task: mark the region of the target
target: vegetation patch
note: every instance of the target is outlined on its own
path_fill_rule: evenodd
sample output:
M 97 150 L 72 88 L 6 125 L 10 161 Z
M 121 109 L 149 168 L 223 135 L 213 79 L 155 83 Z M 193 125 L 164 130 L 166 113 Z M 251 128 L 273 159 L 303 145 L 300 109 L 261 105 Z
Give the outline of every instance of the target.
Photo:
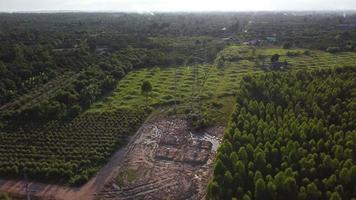
M 0 150 L 1 154 L 0 161 L 0 176 L 10 178 L 22 178 L 25 174 L 30 178 L 35 180 L 48 181 L 58 180 L 64 184 L 76 185 L 84 183 L 93 175 L 98 171 L 101 166 L 105 164 L 107 160 L 114 151 L 125 144 L 126 138 L 138 128 L 146 118 L 146 112 L 137 110 L 120 109 L 112 112 L 85 113 L 68 122 L 53 121 L 43 126 L 36 126 L 23 128 L 9 132 L 0 132 L 1 146 Z
M 215 163 L 214 174 L 208 186 L 208 199 L 322 199 L 351 199 L 354 195 L 354 182 L 356 175 L 356 166 L 354 162 L 354 157 L 355 121 L 355 67 L 344 67 L 342 68 L 321 69 L 309 71 L 276 72 L 244 77 L 237 95 L 237 102 L 234 113 L 232 115 L 229 128 L 225 133 L 224 139 L 219 149 Z

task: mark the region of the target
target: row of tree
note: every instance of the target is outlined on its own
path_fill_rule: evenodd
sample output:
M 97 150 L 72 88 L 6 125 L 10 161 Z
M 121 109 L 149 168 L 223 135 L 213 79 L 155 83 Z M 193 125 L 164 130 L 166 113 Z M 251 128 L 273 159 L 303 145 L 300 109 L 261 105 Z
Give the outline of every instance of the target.
M 68 122 L 52 122 L 40 127 L 22 127 L 23 130 L 8 132 L 0 132 L 0 176 L 3 178 L 22 178 L 25 173 L 29 179 L 46 182 L 60 182 L 64 184 L 75 185 L 79 185 L 85 182 L 100 169 L 101 166 L 107 162 L 112 153 L 124 144 L 128 135 L 135 131 L 142 123 L 147 115 L 145 111 L 137 110 L 122 109 L 111 112 L 93 113 L 86 113 L 76 117 L 72 120 Z
M 356 180 L 355 149 L 356 128 L 355 107 L 355 98 L 354 93 L 356 67 L 341 68 L 310 71 L 276 72 L 244 77 L 238 94 L 236 109 L 231 118 L 230 127 L 226 132 L 222 143 L 217 154 L 213 177 L 208 186 L 208 199 L 303 199 L 350 199 L 356 195 L 355 184 Z

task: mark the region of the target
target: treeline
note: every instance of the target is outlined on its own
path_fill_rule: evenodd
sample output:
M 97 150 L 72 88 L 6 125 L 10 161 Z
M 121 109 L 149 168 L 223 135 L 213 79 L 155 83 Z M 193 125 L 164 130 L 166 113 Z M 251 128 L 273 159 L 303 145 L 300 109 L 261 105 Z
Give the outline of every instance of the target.
M 0 26 L 3 30 L 16 29 L 21 31 L 26 30 L 43 30 L 71 32 L 77 29 L 76 33 L 87 30 L 91 33 L 98 31 L 106 33 L 113 32 L 120 34 L 136 34 L 146 36 L 215 36 L 220 36 L 226 34 L 226 32 L 231 33 L 238 31 L 240 26 L 240 21 L 249 19 L 253 13 L 189 13 L 185 12 L 181 13 L 108 13 L 76 13 L 0 13 Z M 34 37 L 42 38 L 37 31 L 35 34 L 22 34 Z
M 223 141 L 218 151 L 214 169 L 214 175 L 208 185 L 208 199 L 266 199 L 306 199 L 310 200 L 327 199 L 352 199 L 356 194 L 355 140 L 356 136 L 355 77 L 356 68 L 352 67 L 339 68 L 310 71 L 274 72 L 258 75 L 252 75 L 244 77 L 238 92 L 236 109 L 231 118 L 230 127 L 225 133 Z
M 243 31 L 239 32 L 238 37 L 244 41 L 261 40 L 265 40 L 269 46 L 271 44 L 282 46 L 285 48 L 290 48 L 292 47 L 303 48 L 325 50 L 332 52 L 345 51 L 354 51 L 356 46 L 355 47 L 356 38 L 355 29 L 351 27 L 356 21 L 356 17 L 355 13 L 329 12 L 320 13 L 304 12 L 284 12 L 266 13 L 260 12 L 253 16 L 250 20 L 248 24 L 244 24 Z
M 91 54 L 85 51 L 81 52 L 80 51 L 59 53 L 49 58 L 47 63 L 42 60 L 32 62 L 26 59 L 21 59 L 19 62 L 17 53 L 15 59 L 8 63 L 4 64 L 0 62 L 0 68 L 2 65 L 0 84 L 1 86 L 0 96 L 1 106 L 11 102 L 9 109 L 3 108 L 0 116 L 8 125 L 12 122 L 19 121 L 23 122 L 30 121 L 50 120 L 74 117 L 102 96 L 113 90 L 120 79 L 133 69 L 145 67 L 177 65 L 192 62 L 187 55 L 183 55 L 172 51 L 168 53 L 157 49 L 135 48 L 129 47 L 100 57 L 95 55 L 91 59 Z M 209 52 L 201 51 L 197 51 L 197 55 L 203 57 L 210 54 L 210 57 L 206 58 L 207 62 L 214 59 L 214 55 L 221 49 L 215 47 Z M 40 94 L 33 94 L 34 89 L 46 87 L 46 84 L 56 84 L 57 87 L 48 87 Z M 24 94 L 28 94 L 29 98 L 25 100 L 20 100 L 17 98 Z M 29 56 L 39 54 L 30 51 Z M 60 77 L 62 74 L 70 74 L 67 76 Z M 202 48 L 203 44 L 194 46 Z M 31 98 L 37 100 L 31 102 Z M 24 50 L 20 48 L 20 52 Z
M 97 64 L 91 65 L 78 71 L 71 72 L 69 77 L 65 76 L 57 81 L 55 86 L 39 94 L 30 94 L 29 102 L 15 101 L 9 109 L 4 109 L 1 113 L 1 115 L 5 121 L 11 122 L 22 121 L 20 122 L 43 120 L 50 120 L 66 118 L 72 118 L 79 114 L 84 109 L 100 97 L 109 92 L 115 88 L 118 80 L 122 78 L 130 69 L 130 65 L 125 65 L 120 62 L 114 57 L 108 57 L 106 61 L 100 62 Z M 39 76 L 40 77 L 50 78 L 43 72 L 41 72 Z M 12 77 L 5 76 L 2 80 L 7 81 Z M 31 78 L 30 80 L 35 80 L 37 79 Z

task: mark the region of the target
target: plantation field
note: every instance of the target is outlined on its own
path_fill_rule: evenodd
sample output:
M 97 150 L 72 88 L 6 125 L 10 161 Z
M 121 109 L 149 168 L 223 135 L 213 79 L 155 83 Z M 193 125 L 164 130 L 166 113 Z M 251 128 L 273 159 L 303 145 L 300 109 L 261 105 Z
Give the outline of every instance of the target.
M 240 81 L 244 75 L 255 73 L 263 73 L 267 70 L 259 67 L 255 61 L 264 56 L 267 64 L 272 55 L 278 53 L 281 61 L 285 60 L 289 63 L 288 68 L 282 70 L 307 69 L 335 66 L 350 66 L 356 61 L 356 53 L 344 53 L 332 54 L 319 51 L 309 51 L 302 49 L 290 50 L 275 48 L 260 48 L 256 49 L 246 46 L 229 46 L 219 53 L 214 63 L 184 66 L 160 68 L 144 68 L 130 72 L 120 81 L 114 91 L 102 100 L 95 103 L 82 114 L 68 121 L 53 121 L 41 126 L 31 124 L 18 130 L 15 125 L 9 129 L 3 129 L 0 135 L 1 142 L 0 147 L 1 160 L 0 165 L 0 173 L 3 177 L 12 178 L 22 178 L 25 172 L 30 177 L 42 181 L 59 181 L 65 184 L 73 185 L 82 183 L 89 179 L 107 160 L 113 152 L 123 145 L 126 137 L 137 129 L 148 115 L 142 111 L 147 106 L 154 108 L 154 113 L 173 114 L 177 104 L 176 110 L 177 114 L 187 114 L 196 108 L 205 118 L 209 124 L 216 124 L 225 125 L 234 109 L 235 97 Z M 43 86 L 34 96 L 22 96 L 6 107 L 0 108 L 1 111 L 7 111 L 16 112 L 37 103 L 41 99 L 50 97 L 52 93 L 61 88 L 60 82 L 67 77 L 69 83 L 78 75 L 68 74 Z M 144 80 L 149 80 L 154 88 L 147 98 L 141 92 L 141 85 Z
M 236 89 L 236 86 L 232 84 L 238 80 L 240 75 L 252 71 L 251 66 L 240 66 L 242 67 L 233 66 L 222 69 L 220 69 L 212 65 L 198 65 L 199 86 L 196 93 L 192 93 L 193 86 L 195 82 L 192 66 L 188 66 L 173 68 L 165 68 L 143 69 L 129 73 L 123 80 L 119 82 L 117 89 L 108 98 L 103 101 L 93 105 L 87 112 L 100 112 L 118 109 L 119 108 L 132 108 L 146 106 L 161 107 L 173 109 L 175 102 L 178 104 L 178 112 L 186 112 L 190 109 L 191 102 L 199 101 L 203 106 L 207 106 L 206 110 L 210 113 L 226 109 L 224 106 L 231 106 L 231 97 Z M 148 97 L 147 102 L 145 96 L 141 94 L 141 85 L 144 80 L 150 81 L 153 87 L 152 93 Z M 215 109 L 212 104 L 225 102 L 225 104 L 217 105 Z M 217 118 L 221 117 L 220 114 Z
M 302 49 L 292 49 L 270 48 L 255 48 L 248 46 L 231 46 L 226 48 L 221 52 L 219 54 L 216 61 L 223 60 L 228 64 L 233 63 L 244 62 L 245 60 L 249 60 L 253 63 L 260 57 L 265 57 L 266 64 L 271 64 L 270 59 L 272 55 L 276 54 L 280 55 L 279 61 L 287 61 L 291 69 L 309 69 L 321 67 L 332 67 L 353 66 L 356 60 L 356 53 L 352 52 L 330 53 L 322 51 Z
M 0 164 L 0 176 L 10 178 L 22 178 L 25 173 L 29 178 L 46 182 L 56 180 L 64 184 L 77 185 L 85 182 L 101 168 L 116 149 L 124 144 L 128 135 L 136 130 L 141 125 L 147 115 L 143 112 L 121 109 L 112 112 L 94 113 L 88 113 L 80 115 L 69 122 L 63 122 L 53 121 L 43 126 L 36 126 L 28 127 L 12 132 L 0 132 Z
M 219 148 L 214 171 L 214 175 L 209 184 L 208 191 L 208 199 L 283 199 L 352 199 L 355 195 L 355 188 L 356 166 L 354 162 L 355 134 L 355 67 L 325 68 L 324 69 L 268 73 L 258 76 L 254 75 L 244 77 L 237 95 L 237 103 L 235 111 L 232 115 L 229 128 L 225 133 L 223 141 Z
M 102 101 L 93 105 L 87 112 L 100 112 L 118 109 L 119 108 L 134 108 L 148 105 L 151 106 L 167 108 L 172 111 L 176 101 L 178 112 L 187 113 L 193 104 L 198 100 L 203 111 L 213 122 L 226 122 L 234 104 L 234 95 L 238 86 L 237 82 L 241 79 L 242 76 L 251 73 L 261 73 L 265 71 L 257 66 L 255 62 L 260 55 L 265 56 L 266 64 L 270 64 L 270 57 L 274 54 L 280 54 L 280 61 L 288 61 L 288 69 L 310 69 L 323 67 L 344 66 L 352 66 L 356 59 L 356 53 L 343 53 L 333 54 L 320 51 L 311 51 L 303 49 L 290 50 L 277 48 L 259 48 L 255 49 L 247 46 L 231 46 L 226 48 L 218 54 L 214 65 L 205 64 L 197 66 L 198 70 L 198 80 L 200 87 L 200 92 L 192 93 L 194 83 L 195 83 L 193 66 L 186 66 L 162 68 L 144 69 L 131 72 L 124 79 L 119 82 L 117 87 L 111 95 Z M 144 80 L 152 82 L 153 90 L 146 102 L 146 96 L 141 94 L 141 85 Z M 223 66 L 219 67 L 218 60 L 224 60 Z M 294 53 L 294 56 L 287 56 L 288 52 Z

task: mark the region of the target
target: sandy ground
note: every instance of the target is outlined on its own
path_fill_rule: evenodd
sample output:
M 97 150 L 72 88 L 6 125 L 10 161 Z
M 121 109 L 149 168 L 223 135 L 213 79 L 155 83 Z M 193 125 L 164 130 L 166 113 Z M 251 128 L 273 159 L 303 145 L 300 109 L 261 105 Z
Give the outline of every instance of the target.
M 170 117 L 171 118 L 155 119 L 145 123 L 131 138 L 127 145 L 116 152 L 107 164 L 91 180 L 81 187 L 76 188 L 33 182 L 29 182 L 29 189 L 32 197 L 36 197 L 45 200 L 82 200 L 107 199 L 203 199 L 205 195 L 205 189 L 212 170 L 212 164 L 217 147 L 223 134 L 223 127 L 213 127 L 203 130 L 198 133 L 191 132 L 188 127 L 187 119 Z M 8 193 L 15 197 L 25 197 L 26 193 L 26 184 L 24 181 L 0 180 L 0 191 Z
M 223 134 L 224 127 L 212 127 L 195 133 L 190 131 L 187 120 L 180 118 L 166 118 L 147 123 L 143 126 L 139 137 L 134 143 L 126 157 L 119 171 L 119 176 L 106 184 L 103 190 L 98 195 L 98 199 L 116 199 L 120 200 L 152 199 L 204 199 L 206 185 L 212 171 L 212 166 L 217 147 Z

